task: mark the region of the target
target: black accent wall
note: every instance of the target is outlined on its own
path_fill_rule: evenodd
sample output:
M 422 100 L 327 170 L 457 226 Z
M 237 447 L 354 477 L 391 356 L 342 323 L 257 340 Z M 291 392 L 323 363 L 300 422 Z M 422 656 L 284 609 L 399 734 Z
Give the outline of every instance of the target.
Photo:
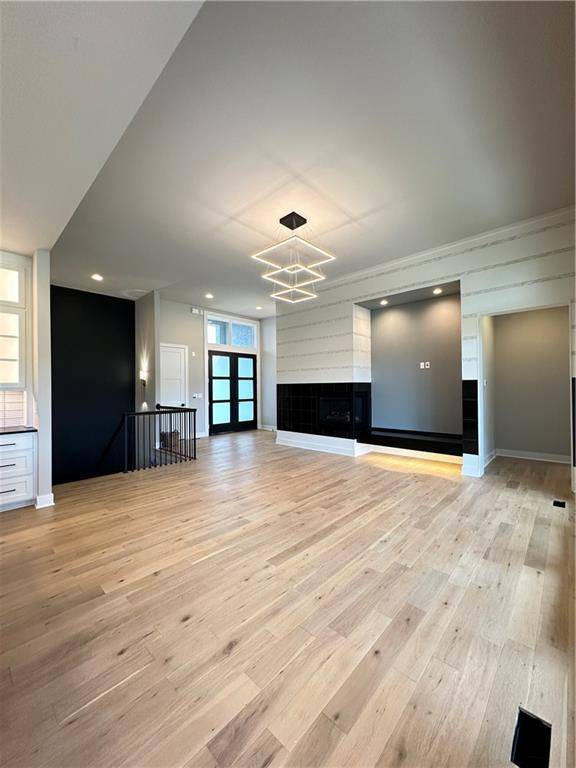
M 135 311 L 134 302 L 71 289 L 52 286 L 51 293 L 53 483 L 57 484 L 123 471 L 123 441 L 120 427 L 123 413 L 134 410 L 135 372 Z

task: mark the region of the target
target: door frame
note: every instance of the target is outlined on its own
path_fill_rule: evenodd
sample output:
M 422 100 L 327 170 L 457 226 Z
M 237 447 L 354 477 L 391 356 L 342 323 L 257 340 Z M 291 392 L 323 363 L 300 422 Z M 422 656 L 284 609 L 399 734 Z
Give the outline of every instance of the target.
M 189 394 L 189 356 L 188 345 L 165 342 L 160 342 L 160 388 L 159 397 L 157 402 L 164 405 L 162 397 L 162 349 L 167 347 L 172 348 L 184 349 L 184 385 L 186 397 L 185 398 L 185 405 L 188 406 Z
M 208 354 L 208 386 L 207 390 L 208 418 L 208 432 L 211 436 L 216 434 L 237 432 L 254 430 L 258 428 L 258 383 L 257 354 L 253 352 L 235 351 L 219 349 L 209 349 Z M 212 425 L 212 411 L 210 407 L 212 403 L 212 393 L 211 360 L 214 355 L 230 357 L 230 407 L 231 429 L 224 425 Z M 253 396 L 251 400 L 254 404 L 254 417 L 251 421 L 243 422 L 238 421 L 237 406 L 239 401 L 237 395 L 233 390 L 233 381 L 238 385 L 237 361 L 239 357 L 249 358 L 253 360 L 253 377 L 249 377 L 253 382 Z
M 256 354 L 256 393 L 257 415 L 257 429 L 261 429 L 260 393 L 260 319 L 237 315 L 228 314 L 220 311 L 203 308 L 204 342 L 204 400 L 205 432 L 202 436 L 209 436 L 210 432 L 209 381 L 209 351 L 233 352 L 243 354 Z M 207 326 L 209 317 L 226 320 L 231 322 L 235 321 L 254 325 L 256 334 L 256 346 L 252 348 L 246 348 L 229 345 L 216 345 L 208 343 L 208 333 Z

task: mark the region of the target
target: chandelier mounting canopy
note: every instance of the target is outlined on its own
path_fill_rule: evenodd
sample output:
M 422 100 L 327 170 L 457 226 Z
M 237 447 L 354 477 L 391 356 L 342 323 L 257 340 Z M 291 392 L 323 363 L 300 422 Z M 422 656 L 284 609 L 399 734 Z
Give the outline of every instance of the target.
M 292 212 L 286 215 L 279 219 L 279 223 L 288 228 L 292 230 L 292 231 L 307 223 L 307 219 L 302 216 L 293 210 Z

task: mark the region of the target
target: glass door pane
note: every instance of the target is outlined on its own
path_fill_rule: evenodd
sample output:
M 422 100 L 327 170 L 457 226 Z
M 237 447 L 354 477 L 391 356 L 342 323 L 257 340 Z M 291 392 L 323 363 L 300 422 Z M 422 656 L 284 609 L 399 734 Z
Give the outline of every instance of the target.
M 238 384 L 238 396 L 240 400 L 249 399 L 253 399 L 254 395 L 254 387 L 253 380 L 243 379 L 239 379 Z
M 213 379 L 213 400 L 218 401 L 230 401 L 230 379 Z
M 238 355 L 238 376 L 244 378 L 252 378 L 254 375 L 254 361 L 252 357 L 242 356 Z
M 218 377 L 230 377 L 230 355 L 220 354 L 214 354 L 211 356 L 212 362 L 212 375 Z
M 231 423 L 231 412 L 230 403 L 212 403 L 212 423 L 216 425 L 227 424 Z
M 239 413 L 239 421 L 241 422 L 254 421 L 254 405 L 253 401 L 244 401 L 239 403 L 238 411 Z

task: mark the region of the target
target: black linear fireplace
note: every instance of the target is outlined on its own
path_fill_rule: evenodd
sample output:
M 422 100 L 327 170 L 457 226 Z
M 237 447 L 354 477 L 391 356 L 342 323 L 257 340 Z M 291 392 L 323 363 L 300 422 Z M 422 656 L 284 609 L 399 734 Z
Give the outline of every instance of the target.
M 370 383 L 313 383 L 311 384 L 282 384 L 277 387 L 278 430 L 282 430 L 356 439 L 370 428 Z
M 324 425 L 328 426 L 333 425 L 350 425 L 352 421 L 352 403 L 350 397 L 336 396 L 320 396 L 319 401 L 319 422 Z

